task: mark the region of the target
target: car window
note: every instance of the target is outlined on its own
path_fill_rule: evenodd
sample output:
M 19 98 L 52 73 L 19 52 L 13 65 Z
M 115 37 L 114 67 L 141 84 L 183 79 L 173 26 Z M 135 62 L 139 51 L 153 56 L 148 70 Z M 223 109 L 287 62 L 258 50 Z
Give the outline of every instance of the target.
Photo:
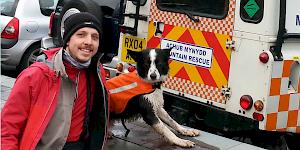
M 162 10 L 166 11 L 177 12 L 185 14 L 191 14 L 191 15 L 207 17 L 221 19 L 226 17 L 228 12 L 229 2 L 228 0 L 157 0 L 156 2 L 159 9 Z
M 43 15 L 48 16 L 52 15 L 51 14 L 55 9 L 58 2 L 58 0 L 39 0 L 40 6 L 41 11 Z
M 16 7 L 19 0 L 0 0 L 0 7 L 1 15 L 9 16 L 13 17 L 15 13 Z
M 97 5 L 102 6 L 107 6 L 113 9 L 115 9 L 120 2 L 120 0 L 91 0 L 94 1 Z

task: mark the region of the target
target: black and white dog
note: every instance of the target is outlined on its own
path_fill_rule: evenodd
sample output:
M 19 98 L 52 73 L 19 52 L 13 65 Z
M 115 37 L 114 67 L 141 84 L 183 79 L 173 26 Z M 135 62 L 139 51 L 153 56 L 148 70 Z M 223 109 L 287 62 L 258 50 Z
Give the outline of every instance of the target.
M 160 88 L 161 83 L 164 82 L 168 75 L 169 67 L 168 62 L 170 54 L 171 49 L 146 49 L 140 52 L 128 51 L 128 54 L 137 62 L 136 66 L 137 70 L 136 73 L 139 79 L 133 79 L 136 80 L 141 80 L 141 82 L 145 82 L 147 84 L 153 85 L 152 91 L 141 94 L 131 97 L 129 101 L 124 103 L 124 108 L 121 112 L 112 114 L 113 119 L 115 117 L 128 118 L 135 117 L 138 113 L 147 124 L 151 126 L 154 130 L 167 139 L 167 141 L 173 144 L 183 147 L 194 147 L 194 142 L 177 137 L 165 124 L 169 125 L 169 126 L 183 135 L 190 136 L 197 136 L 201 133 L 197 130 L 184 128 L 171 118 L 164 108 L 163 92 Z M 129 84 L 124 86 L 115 88 L 109 88 L 111 93 L 121 92 L 119 91 L 125 92 L 120 98 L 130 94 L 126 93 L 131 88 L 141 88 L 136 86 L 136 84 Z M 115 82 L 121 82 L 124 80 L 131 78 L 132 77 L 125 77 L 125 79 L 116 80 Z M 120 101 L 117 97 L 116 99 L 111 101 Z M 108 81 L 108 85 L 113 84 Z M 114 106 L 114 102 L 110 103 Z M 148 91 L 143 89 L 141 90 Z

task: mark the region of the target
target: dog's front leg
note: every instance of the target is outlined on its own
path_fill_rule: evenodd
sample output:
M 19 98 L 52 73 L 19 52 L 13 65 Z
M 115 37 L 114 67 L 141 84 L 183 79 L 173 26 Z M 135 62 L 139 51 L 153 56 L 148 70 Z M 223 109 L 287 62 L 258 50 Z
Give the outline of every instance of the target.
M 196 144 L 194 142 L 187 140 L 186 140 L 179 138 L 164 125 L 162 121 L 160 121 L 157 123 L 152 125 L 152 126 L 156 132 L 157 132 L 163 136 L 172 144 L 173 144 L 183 147 L 192 147 Z
M 191 136 L 196 136 L 200 135 L 200 131 L 195 129 L 188 129 L 183 127 L 170 117 L 168 113 L 166 112 L 164 108 L 160 108 L 158 111 L 158 115 L 160 119 L 171 127 L 175 130 L 182 134 L 182 135 Z

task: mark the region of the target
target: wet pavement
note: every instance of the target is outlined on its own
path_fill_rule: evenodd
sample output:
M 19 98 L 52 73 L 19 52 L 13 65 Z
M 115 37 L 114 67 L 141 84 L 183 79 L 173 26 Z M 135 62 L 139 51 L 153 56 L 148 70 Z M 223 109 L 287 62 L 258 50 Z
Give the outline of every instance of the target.
M 131 130 L 130 131 L 127 137 L 125 137 L 126 131 L 122 124 L 118 122 L 114 124 L 111 128 L 111 132 L 114 134 L 112 138 L 108 140 L 106 149 L 109 150 L 188 150 L 186 149 L 193 150 L 239 150 L 243 149 L 250 150 L 258 150 L 263 149 L 258 147 L 244 143 L 230 139 L 213 134 L 207 132 L 201 131 L 201 135 L 197 137 L 189 137 L 178 135 L 180 137 L 184 139 L 188 139 L 196 143 L 195 147 L 191 148 L 181 148 L 167 143 L 165 139 L 154 131 L 151 127 L 147 125 L 141 120 L 136 120 L 136 121 L 125 123 L 127 128 Z M 1 98 L 1 110 L 4 105 L 14 83 L 15 79 L 7 76 L 1 75 L 1 94 L 0 92 Z
M 168 144 L 164 138 L 158 134 L 149 126 L 142 121 L 141 120 L 137 120 L 137 121 L 126 123 L 126 126 L 130 131 L 127 137 L 125 137 L 126 131 L 126 130 L 121 123 L 117 123 L 113 126 L 111 131 L 114 134 L 113 139 L 110 140 L 108 145 L 108 149 L 120 150 L 122 146 L 123 148 L 126 147 L 128 143 L 135 144 L 135 146 L 130 148 L 132 148 L 138 150 L 144 149 L 147 150 L 151 149 L 152 150 L 182 150 L 187 148 L 181 148 L 174 145 L 170 145 L 169 142 Z M 190 137 L 188 137 L 177 135 L 178 136 L 184 139 L 188 139 L 192 141 L 196 144 L 194 148 L 188 148 L 191 150 L 215 150 L 219 149 L 219 148 L 196 140 Z M 123 144 L 125 145 L 118 143 L 121 141 L 127 141 Z

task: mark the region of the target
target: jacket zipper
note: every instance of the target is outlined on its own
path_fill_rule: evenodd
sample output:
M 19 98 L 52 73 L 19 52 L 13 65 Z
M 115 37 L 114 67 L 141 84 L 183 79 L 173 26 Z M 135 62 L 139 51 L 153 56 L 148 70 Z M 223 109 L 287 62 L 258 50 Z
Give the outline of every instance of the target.
M 104 86 L 103 82 L 101 77 L 101 71 L 99 66 L 98 70 L 99 69 L 98 71 L 99 72 L 98 75 L 99 80 L 100 80 L 102 91 L 103 93 L 102 94 L 104 99 L 104 103 L 105 117 L 105 131 L 104 138 L 102 144 L 102 150 L 104 149 L 104 145 L 107 139 L 107 132 L 108 120 L 108 116 L 107 112 L 108 114 L 107 110 L 108 111 L 106 107 L 106 106 L 109 107 L 107 103 L 108 101 L 107 102 L 107 97 Z
M 74 103 L 75 101 L 78 97 L 78 88 L 80 75 L 80 71 L 79 71 L 76 77 L 75 82 L 75 96 Z

